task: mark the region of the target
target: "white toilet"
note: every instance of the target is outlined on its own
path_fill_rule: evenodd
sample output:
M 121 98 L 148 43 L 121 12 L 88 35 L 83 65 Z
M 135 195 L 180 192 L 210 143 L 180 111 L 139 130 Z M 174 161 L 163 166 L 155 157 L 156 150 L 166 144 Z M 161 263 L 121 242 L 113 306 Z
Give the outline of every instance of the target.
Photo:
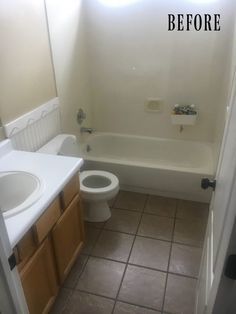
M 119 182 L 117 177 L 111 173 L 103 171 L 90 170 L 88 171 L 84 171 L 80 173 L 80 183 L 81 195 L 85 205 L 85 220 L 92 222 L 100 222 L 105 221 L 111 217 L 111 212 L 107 202 L 116 196 L 119 190 Z
M 107 202 L 116 196 L 119 190 L 119 179 L 113 174 L 105 171 L 91 170 L 80 172 L 80 186 L 81 196 L 84 202 L 85 208 L 85 220 L 91 222 L 102 222 L 108 220 L 111 216 L 111 212 Z M 77 142 L 75 136 L 67 134 L 60 134 L 54 138 L 45 145 L 38 150 L 38 152 L 42 153 L 63 155 L 66 156 L 79 157 L 79 151 Z

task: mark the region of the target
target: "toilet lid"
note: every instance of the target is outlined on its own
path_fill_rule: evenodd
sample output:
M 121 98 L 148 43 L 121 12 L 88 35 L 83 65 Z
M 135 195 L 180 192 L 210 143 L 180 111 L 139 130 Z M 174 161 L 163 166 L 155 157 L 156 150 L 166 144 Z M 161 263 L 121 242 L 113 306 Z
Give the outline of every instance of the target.
M 102 193 L 110 191 L 117 188 L 119 184 L 119 181 L 117 177 L 113 174 L 109 172 L 104 171 L 92 170 L 87 170 L 89 171 L 84 171 L 80 173 L 80 183 L 81 191 L 83 191 L 89 193 Z M 105 183 L 107 178 L 107 181 L 109 183 L 102 187 L 89 187 L 83 184 L 85 183 L 83 183 L 87 178 L 91 177 L 92 179 L 93 175 L 95 177 L 101 177 L 105 179 L 103 182 Z

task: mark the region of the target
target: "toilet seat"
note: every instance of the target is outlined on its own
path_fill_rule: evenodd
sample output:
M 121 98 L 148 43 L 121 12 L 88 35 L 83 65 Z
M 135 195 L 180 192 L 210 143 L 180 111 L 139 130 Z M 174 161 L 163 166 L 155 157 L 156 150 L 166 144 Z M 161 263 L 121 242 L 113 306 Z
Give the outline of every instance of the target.
M 116 189 L 119 184 L 119 182 L 116 176 L 111 173 L 105 171 L 91 170 L 87 170 L 89 171 L 84 171 L 80 173 L 80 185 L 81 191 L 85 192 L 89 194 L 95 194 L 93 193 L 100 194 L 106 193 L 109 191 L 113 191 L 111 190 Z M 99 188 L 95 187 L 94 188 L 86 186 L 85 186 L 83 182 L 87 178 L 92 176 L 96 176 L 105 178 L 109 180 L 110 182 L 107 186 Z

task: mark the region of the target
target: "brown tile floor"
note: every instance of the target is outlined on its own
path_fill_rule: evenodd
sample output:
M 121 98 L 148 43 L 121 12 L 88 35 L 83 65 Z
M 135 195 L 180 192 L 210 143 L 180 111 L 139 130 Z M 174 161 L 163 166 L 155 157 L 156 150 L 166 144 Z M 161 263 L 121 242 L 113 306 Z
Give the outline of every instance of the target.
M 164 313 L 173 314 L 192 314 L 194 306 L 194 294 L 199 268 L 208 213 L 208 209 L 205 204 L 193 202 L 146 195 L 137 193 L 121 191 L 112 205 L 112 217 L 105 223 L 86 223 L 87 242 L 82 254 L 78 259 L 63 287 L 52 310 L 52 314 L 70 314 L 74 313 L 83 314 L 158 314 Z

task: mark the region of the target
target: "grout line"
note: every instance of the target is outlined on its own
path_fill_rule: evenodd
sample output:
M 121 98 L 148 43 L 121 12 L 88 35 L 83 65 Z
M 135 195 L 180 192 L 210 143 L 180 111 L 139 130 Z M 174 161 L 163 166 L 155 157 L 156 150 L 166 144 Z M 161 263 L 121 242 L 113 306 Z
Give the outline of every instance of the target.
M 147 215 L 155 216 L 159 217 L 175 219 L 179 220 L 190 221 L 204 221 L 208 220 L 204 217 L 197 218 L 197 217 L 188 218 L 178 217 L 177 214 L 177 207 L 176 208 L 174 216 L 170 216 L 162 215 L 158 213 L 156 213 L 145 211 L 145 209 L 140 211 L 140 210 L 131 209 L 127 208 L 115 207 L 111 207 L 114 209 L 125 211 L 138 213 L 142 213 L 142 212 Z M 178 205 L 174 205 L 176 206 Z
M 175 219 L 175 215 L 173 216 L 162 215 L 158 213 L 156 213 L 145 211 L 145 206 L 143 210 L 134 210 L 126 208 L 114 207 L 112 208 L 115 210 L 119 210 L 138 213 L 143 213 L 148 215 L 162 217 L 166 218 L 170 218 Z M 180 219 L 189 220 L 189 219 L 180 218 Z M 197 219 L 199 218 L 194 218 Z
M 203 246 L 198 246 L 193 244 L 189 244 L 177 241 L 171 241 L 175 244 L 179 244 L 184 246 L 196 248 L 201 249 L 203 249 Z
M 171 272 L 169 270 L 170 263 L 172 250 L 174 243 L 180 244 L 186 246 L 202 249 L 202 246 L 199 246 L 191 244 L 182 243 L 174 240 L 174 234 L 176 222 L 180 220 L 188 220 L 191 218 L 181 218 L 177 217 L 177 214 L 180 200 L 176 200 L 175 211 L 174 217 L 163 216 L 163 215 L 153 213 L 145 212 L 145 209 L 149 198 L 149 194 L 145 194 L 145 200 L 144 205 L 141 211 L 131 210 L 123 208 L 118 208 L 114 207 L 117 201 L 117 196 L 112 205 L 110 209 L 116 209 L 135 213 L 140 214 L 139 221 L 135 233 L 131 233 L 108 229 L 106 227 L 106 222 L 99 227 L 93 225 L 93 223 L 88 223 L 87 225 L 89 228 L 98 229 L 99 231 L 97 236 L 88 253 L 80 253 L 87 257 L 81 270 L 76 282 L 75 286 L 71 288 L 62 286 L 62 289 L 67 290 L 69 293 L 62 310 L 66 309 L 66 308 L 73 294 L 73 291 L 80 291 L 80 292 L 97 296 L 115 301 L 112 312 L 113 314 L 117 301 L 128 304 L 140 307 L 146 309 L 157 310 L 157 309 L 146 307 L 148 306 L 139 305 L 126 301 L 118 300 L 119 293 L 126 273 L 127 267 L 131 265 L 142 268 L 150 269 L 150 270 L 162 272 L 166 274 L 166 279 L 163 299 L 162 308 L 161 310 L 163 314 L 166 294 L 167 288 L 167 284 L 169 273 L 177 276 L 182 277 L 190 278 L 196 280 L 197 277 Z M 125 264 L 125 268 L 121 280 L 118 291 L 115 298 L 113 298 L 90 292 L 76 288 L 81 277 L 86 267 L 88 262 L 91 257 L 95 257 L 101 259 L 108 260 L 120 263 Z M 153 240 L 162 241 L 170 243 L 170 251 L 168 260 L 167 271 L 157 269 L 141 265 L 137 265 L 129 262 L 130 257 L 132 252 L 135 241 L 137 237 L 153 239 Z M 127 262 L 119 261 L 116 260 L 94 255 L 92 254 L 93 250 L 97 243 L 101 235 L 104 230 L 112 232 L 121 233 L 131 235 L 134 237 L 128 257 Z M 156 238 L 147 236 L 138 235 L 138 230 L 142 220 L 143 215 L 149 215 L 174 219 L 173 231 L 172 232 L 171 241 Z M 202 218 L 195 218 L 199 220 Z M 169 313 L 170 312 L 165 312 L 166 314 Z
M 127 212 L 141 213 L 144 211 L 142 210 L 131 209 L 118 207 L 114 207 L 112 208 L 116 210 L 129 211 Z
M 127 265 L 125 264 L 129 263 L 127 261 L 123 261 L 117 260 L 107 257 L 100 256 L 91 254 L 90 257 L 101 259 L 104 259 L 105 260 L 119 263 Z
M 77 279 L 75 286 L 73 288 L 67 287 L 66 288 L 63 284 L 60 289 L 60 290 L 63 289 L 70 290 L 70 293 L 67 298 L 63 307 L 63 309 L 62 314 L 65 309 L 66 311 L 66 308 L 72 296 L 74 291 L 76 291 L 76 287 L 83 272 L 86 266 L 89 259 L 89 255 L 81 253 L 81 255 L 83 255 L 87 257 L 85 262 Z
M 112 312 L 111 313 L 113 314 L 115 309 L 115 307 L 118 297 L 123 281 L 123 280 L 125 276 L 128 265 L 128 263 L 126 263 L 125 266 L 124 271 L 122 275 L 121 279 L 116 295 L 115 302 L 113 306 Z M 134 237 L 130 252 L 128 257 L 128 261 L 134 244 L 135 238 L 136 237 Z
M 158 312 L 159 311 L 160 313 L 160 310 L 156 309 L 157 308 L 148 307 L 143 305 L 139 305 L 131 302 L 121 300 L 117 300 L 116 298 L 111 297 L 102 295 L 102 294 L 95 293 L 93 292 L 89 292 L 85 290 L 81 289 L 76 289 L 75 291 L 91 295 L 104 298 L 110 300 L 114 301 L 114 305 L 115 305 L 117 301 L 123 303 L 130 305 L 131 305 L 145 309 L 149 310 L 153 310 Z M 167 314 L 169 313 L 164 313 Z
M 143 210 L 142 210 L 138 225 L 137 224 L 136 232 L 134 236 L 130 251 L 128 257 L 126 265 L 121 280 L 116 296 L 115 302 L 112 310 L 112 314 L 114 313 L 115 308 L 118 298 L 125 275 L 129 264 L 128 264 L 133 248 L 137 235 L 138 230 L 141 223 L 141 222 L 143 215 L 144 209 L 146 205 L 148 199 L 148 195 L 146 195 L 145 201 L 144 203 Z
M 176 200 L 175 213 L 174 218 L 176 219 L 177 218 L 177 214 L 179 206 L 179 200 L 178 199 Z
M 119 196 L 119 195 L 121 191 L 120 188 L 118 192 L 117 194 L 118 195 L 116 195 L 111 207 L 114 208 L 115 208 L 115 204 L 117 203 Z
M 69 294 L 67 298 L 66 297 L 66 301 L 65 301 L 61 310 L 61 314 L 62 313 L 66 310 L 67 306 L 68 305 L 71 298 L 73 294 L 74 290 L 71 289 Z M 68 288 L 67 290 L 69 290 Z
M 174 243 L 179 244 L 190 247 L 198 248 L 202 249 L 202 246 L 198 246 L 193 244 L 189 244 L 172 240 L 168 240 L 160 238 L 150 237 L 152 236 L 146 236 L 138 234 L 137 235 L 139 237 L 146 238 L 155 240 L 160 241 L 168 242 L 169 243 L 173 242 Z M 113 229 L 109 229 L 104 227 L 102 230 L 113 232 L 126 234 L 129 235 L 134 235 L 132 236 L 136 235 L 136 232 L 134 233 L 130 233 L 118 230 Z M 93 227 L 96 229 L 99 229 L 95 227 Z
M 184 274 L 176 273 L 169 271 L 168 270 L 168 274 L 175 275 L 181 277 L 190 278 L 188 279 L 193 279 L 197 280 L 199 278 L 196 276 L 197 277 L 193 276 Z
M 207 220 L 204 218 L 195 218 L 197 217 L 187 218 L 177 217 L 174 219 L 178 220 L 191 222 L 196 221 L 200 222 L 200 221 L 205 224 L 207 223 Z
M 137 233 L 137 237 L 144 238 L 152 240 L 160 241 L 168 243 L 171 243 L 172 241 L 159 238 L 155 238 L 150 236 L 146 236 L 138 234 Z
M 70 298 L 71 298 L 72 295 L 74 290 L 66 287 L 61 286 L 59 290 L 57 295 L 55 301 L 52 306 L 49 313 L 53 313 L 56 311 L 54 310 L 57 303 L 58 302 L 60 302 L 59 299 L 60 301 L 59 296 L 61 292 L 62 294 L 62 290 L 68 291 L 68 295 L 66 299 L 62 303 L 62 307 L 60 309 L 60 314 L 61 314 L 65 311 Z M 59 314 L 58 311 L 57 313 Z
M 176 219 L 175 216 L 170 216 L 172 217 L 168 216 L 159 215 L 147 212 L 143 212 L 144 215 L 148 216 L 152 216 L 156 217 L 169 219 L 174 220 Z
M 144 213 L 144 211 L 147 205 L 149 199 L 149 195 L 147 193 L 145 199 L 145 200 L 143 208 L 142 213 Z
M 91 250 L 89 251 L 87 255 L 90 256 L 97 242 L 100 237 L 103 230 L 103 228 L 97 229 L 99 228 L 93 228 L 92 226 L 92 230 L 93 229 L 99 230 L 98 234 L 94 242 L 91 247 Z
M 128 235 L 134 236 L 136 233 L 137 232 L 133 233 L 130 233 L 126 232 L 113 229 L 104 228 L 103 231 L 108 231 L 116 233 L 122 233 Z
M 101 294 L 93 292 L 88 291 L 83 289 L 75 289 L 75 291 L 80 292 L 87 294 L 90 294 L 91 295 L 100 297 L 105 298 L 110 300 L 115 301 L 115 298 L 113 297 L 105 296 Z
M 136 232 L 136 231 L 132 233 L 131 232 L 127 232 L 114 229 L 105 228 L 102 230 L 114 232 L 121 233 L 129 235 L 135 236 Z M 140 218 L 140 217 L 143 215 L 140 215 L 139 220 Z
M 142 268 L 155 271 L 160 272 L 167 274 L 168 273 L 179 276 L 193 279 L 197 279 L 197 277 L 184 274 L 177 273 L 173 272 L 169 272 L 168 270 L 163 270 L 146 266 L 142 265 L 140 265 L 128 262 L 128 261 L 126 262 L 113 259 L 105 257 L 94 255 L 90 255 L 90 257 L 93 257 L 99 259 L 110 261 L 123 264 L 127 265 L 126 264 L 140 268 Z M 131 249 L 132 251 L 132 247 L 131 245 Z M 69 289 L 71 288 L 66 288 Z
M 89 223 L 85 222 L 86 227 L 100 230 L 104 228 L 104 226 L 100 227 L 98 227 L 94 225 L 92 224 L 94 223 Z
M 165 311 L 164 310 L 165 300 L 167 288 L 168 276 L 169 269 L 171 258 L 172 249 L 174 236 L 175 229 L 175 225 L 176 219 L 175 217 L 174 222 L 172 233 L 171 239 L 172 241 L 170 246 L 170 250 L 168 262 L 167 267 L 167 272 L 165 284 L 163 299 L 162 303 L 161 312 Z M 177 210 L 177 205 L 178 207 L 177 203 L 179 202 L 176 202 L 175 215 L 176 218 Z
M 143 268 L 149 270 L 155 271 L 167 274 L 167 270 L 163 270 L 159 269 L 146 266 L 136 264 L 132 263 L 128 263 L 128 265 L 134 266 L 138 268 Z
M 83 273 L 85 268 L 87 264 L 89 259 L 89 255 L 86 255 L 87 257 L 85 262 L 83 266 L 82 267 L 81 271 L 78 277 L 75 285 L 74 288 L 71 289 L 76 290 L 76 287 L 82 275 L 82 273 Z
M 155 311 L 161 314 L 161 311 L 155 308 L 146 306 L 145 305 L 141 305 L 130 302 L 129 301 L 117 300 L 116 302 L 124 303 L 130 305 L 134 305 L 132 306 L 143 308 L 143 309 Z M 166 313 L 164 314 L 169 314 L 167 313 Z
M 101 231 L 99 232 L 97 237 L 93 244 L 91 250 L 87 253 L 83 253 L 83 252 L 80 254 L 86 255 L 88 257 L 83 266 L 79 276 L 78 277 L 77 282 L 75 286 L 76 287 L 81 277 L 84 272 L 85 268 L 86 267 L 89 260 L 92 255 L 91 254 L 101 234 L 103 229 L 97 229 Z
M 114 198 L 112 200 L 112 205 L 111 203 L 110 207 L 113 208 L 118 198 L 119 192 L 118 190 L 118 192 Z M 108 203 L 108 205 L 109 205 L 109 204 Z
M 160 217 L 164 218 L 175 219 L 175 214 L 174 216 L 170 216 L 158 214 L 152 212 L 144 211 L 144 214 L 154 216 Z
M 81 253 L 81 255 L 83 255 L 87 256 L 87 258 L 85 262 L 79 275 L 75 285 L 74 288 L 67 288 L 65 289 L 70 289 L 71 291 L 78 291 L 78 289 L 76 289 L 76 288 L 81 277 L 84 272 L 84 271 L 91 256 L 91 253 L 97 241 L 101 234 L 102 230 L 102 228 L 99 233 L 97 238 L 92 247 L 91 252 L 87 253 Z M 74 292 L 71 292 L 71 293 L 67 299 L 65 307 L 65 309 L 67 305 L 73 293 Z
M 112 209 L 115 209 L 132 212 L 140 214 L 139 221 L 135 233 L 121 232 L 123 231 L 108 229 L 106 227 L 106 221 L 101 228 L 95 227 L 89 224 L 89 227 L 101 230 L 100 231 L 89 253 L 82 253 L 83 255 L 87 255 L 88 257 L 86 261 L 78 278 L 77 283 L 74 290 L 83 292 L 89 294 L 100 296 L 105 298 L 110 299 L 115 301 L 113 306 L 112 313 L 114 313 L 116 303 L 118 301 L 132 305 L 141 307 L 147 309 L 157 310 L 158 309 L 150 308 L 145 306 L 139 305 L 125 301 L 119 300 L 118 298 L 123 282 L 128 266 L 131 265 L 138 267 L 152 270 L 162 272 L 166 274 L 166 278 L 163 299 L 161 310 L 163 314 L 167 287 L 168 275 L 171 274 L 183 277 L 194 279 L 196 280 L 198 278 L 192 276 L 170 272 L 169 271 L 172 249 L 173 244 L 175 243 L 191 247 L 202 248 L 202 247 L 190 244 L 183 243 L 174 241 L 174 233 L 175 229 L 176 221 L 180 219 L 185 220 L 190 220 L 188 219 L 177 218 L 177 213 L 179 200 L 177 200 L 175 207 L 175 213 L 174 217 L 170 217 L 158 215 L 152 213 L 144 212 L 149 198 L 149 194 L 145 194 L 146 196 L 145 200 L 144 205 L 141 211 L 132 210 L 121 208 L 115 207 L 118 197 L 117 197 L 112 206 Z M 125 267 L 118 290 L 115 298 L 105 296 L 78 289 L 75 289 L 79 281 L 90 258 L 90 257 L 94 257 L 107 260 L 113 261 L 119 263 L 125 264 Z M 167 271 L 165 271 L 145 266 L 129 263 L 129 261 L 133 248 L 135 241 L 137 237 L 153 239 L 153 240 L 162 241 L 170 243 L 170 251 L 168 260 Z M 95 246 L 100 238 L 101 234 L 104 230 L 118 233 L 122 233 L 134 236 L 134 237 L 128 257 L 127 262 L 118 261 L 113 259 L 108 258 L 94 255 L 92 253 Z M 138 230 L 140 226 L 143 216 L 143 215 L 149 215 L 168 218 L 174 220 L 174 222 L 171 239 L 171 241 L 147 236 L 138 235 Z M 68 301 L 72 294 L 68 297 L 67 304 Z
M 89 255 L 86 255 L 87 257 L 85 262 L 83 266 L 82 267 L 81 271 L 78 277 L 77 284 L 86 266 L 89 259 Z

